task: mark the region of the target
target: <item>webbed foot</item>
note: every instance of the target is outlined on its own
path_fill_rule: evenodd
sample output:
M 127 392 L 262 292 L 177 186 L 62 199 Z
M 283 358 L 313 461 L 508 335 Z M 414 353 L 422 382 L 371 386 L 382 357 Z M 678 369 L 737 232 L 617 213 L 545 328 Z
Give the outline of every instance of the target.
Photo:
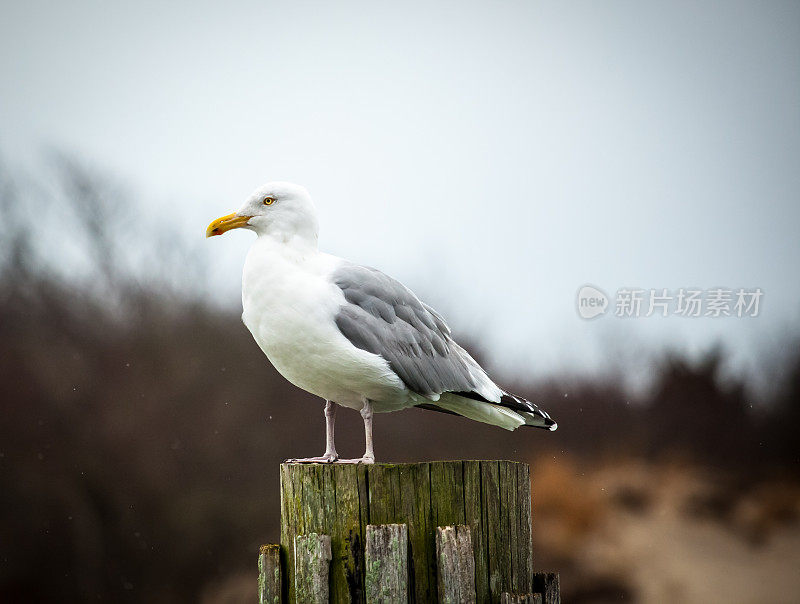
M 321 456 L 305 458 L 300 458 L 288 459 L 283 462 L 285 463 L 296 463 L 300 464 L 305 463 L 334 463 L 339 461 L 338 454 L 334 453 L 327 453 Z

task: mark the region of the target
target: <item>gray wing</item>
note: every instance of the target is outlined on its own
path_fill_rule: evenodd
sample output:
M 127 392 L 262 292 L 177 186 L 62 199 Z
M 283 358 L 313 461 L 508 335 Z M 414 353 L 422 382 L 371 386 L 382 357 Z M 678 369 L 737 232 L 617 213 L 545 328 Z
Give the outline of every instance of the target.
M 336 317 L 336 324 L 343 335 L 356 347 L 381 356 L 385 359 L 410 390 L 427 397 L 447 392 L 472 392 L 476 385 L 473 377 L 474 361 L 450 338 L 450 330 L 439 314 L 423 303 L 405 286 L 378 270 L 353 264 L 346 264 L 334 271 L 333 280 L 342 291 L 346 300 Z

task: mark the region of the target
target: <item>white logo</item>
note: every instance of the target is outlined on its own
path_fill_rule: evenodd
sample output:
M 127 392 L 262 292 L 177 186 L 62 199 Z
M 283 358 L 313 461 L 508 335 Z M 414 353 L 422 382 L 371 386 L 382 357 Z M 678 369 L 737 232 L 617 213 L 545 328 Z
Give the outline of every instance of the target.
M 579 289 L 577 296 L 577 309 L 580 316 L 585 319 L 591 319 L 605 313 L 608 307 L 609 301 L 608 296 L 601 290 L 593 286 L 585 285 Z

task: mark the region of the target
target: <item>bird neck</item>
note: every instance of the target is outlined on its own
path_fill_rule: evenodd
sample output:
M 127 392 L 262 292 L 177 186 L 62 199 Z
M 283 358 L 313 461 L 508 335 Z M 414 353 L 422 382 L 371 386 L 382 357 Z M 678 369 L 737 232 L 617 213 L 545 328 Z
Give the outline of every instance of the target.
M 318 238 L 316 232 L 293 232 L 274 230 L 269 230 L 259 234 L 257 241 L 259 247 L 271 248 L 274 250 L 279 250 L 282 255 L 289 257 L 296 257 L 301 258 L 318 253 Z
M 298 211 L 276 214 L 275 218 L 253 224 L 253 229 L 260 239 L 265 239 L 302 252 L 318 250 L 318 220 L 312 212 Z

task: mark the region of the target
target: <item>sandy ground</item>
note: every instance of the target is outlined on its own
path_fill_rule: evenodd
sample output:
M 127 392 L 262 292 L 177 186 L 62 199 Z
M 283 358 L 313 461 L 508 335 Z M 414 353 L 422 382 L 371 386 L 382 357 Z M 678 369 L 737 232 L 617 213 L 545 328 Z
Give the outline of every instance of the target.
M 704 603 L 781 603 L 800 602 L 800 495 L 796 486 L 761 489 L 734 498 L 712 477 L 689 467 L 622 462 L 592 469 L 555 465 L 541 472 L 538 483 L 534 479 L 534 502 L 539 494 L 539 523 L 535 519 L 534 538 L 540 551 L 555 552 L 569 570 L 562 572 L 564 594 L 582 603 L 614 601 Z M 594 584 L 618 586 L 618 591 L 592 592 Z
M 800 601 L 800 527 L 794 525 L 774 534 L 766 544 L 755 546 L 713 521 L 692 521 L 670 510 L 646 516 L 618 513 L 613 514 L 599 539 L 603 539 L 603 545 L 588 544 L 586 555 L 597 554 L 591 566 L 600 566 L 604 572 L 614 571 L 626 576 L 640 602 L 727 603 L 787 603 Z M 610 537 L 614 544 L 608 547 Z

